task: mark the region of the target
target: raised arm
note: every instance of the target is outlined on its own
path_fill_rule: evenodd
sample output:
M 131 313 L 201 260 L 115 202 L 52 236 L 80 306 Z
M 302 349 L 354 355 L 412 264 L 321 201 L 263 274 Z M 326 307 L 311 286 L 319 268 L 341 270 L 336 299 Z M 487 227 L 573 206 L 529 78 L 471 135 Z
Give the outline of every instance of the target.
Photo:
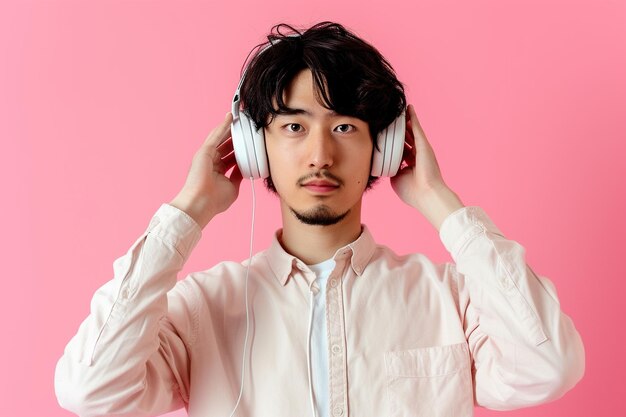
M 419 123 L 413 107 L 409 105 L 406 147 L 403 157 L 405 165 L 391 181 L 393 188 L 403 201 L 420 211 L 439 232 L 441 239 L 455 261 L 447 271 L 458 284 L 463 322 L 473 361 L 475 399 L 478 405 L 496 409 L 510 409 L 542 403 L 559 397 L 579 380 L 584 372 L 584 349 L 579 335 L 570 319 L 561 311 L 554 286 L 547 278 L 537 276 L 525 262 L 525 249 L 518 243 L 504 237 L 480 207 L 465 207 L 457 195 L 445 184 L 433 151 Z
M 183 189 L 169 205 L 165 204 L 157 211 L 145 233 L 133 244 L 127 253 L 114 262 L 114 278 L 96 291 L 91 303 L 91 311 L 67 346 L 57 365 L 55 375 L 55 389 L 60 405 L 82 416 L 126 415 L 130 416 L 155 415 L 179 408 L 188 401 L 190 364 L 188 351 L 194 337 L 194 296 L 183 281 L 177 284 L 176 277 L 201 236 L 201 230 L 213 216 L 229 207 L 237 197 L 241 177 L 236 165 L 229 179 L 225 174 L 235 163 L 231 142 L 227 141 L 231 119 L 230 113 L 223 122 L 209 134 L 205 142 L 196 153 Z

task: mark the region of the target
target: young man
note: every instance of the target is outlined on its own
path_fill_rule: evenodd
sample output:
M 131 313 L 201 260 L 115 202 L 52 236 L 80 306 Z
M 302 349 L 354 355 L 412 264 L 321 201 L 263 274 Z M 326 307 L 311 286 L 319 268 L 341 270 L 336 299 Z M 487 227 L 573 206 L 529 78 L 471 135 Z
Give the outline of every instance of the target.
M 337 24 L 321 23 L 297 36 L 271 35 L 272 44 L 252 59 L 240 91 L 245 112 L 264 133 L 271 176 L 265 182 L 280 200 L 283 223 L 271 247 L 243 263 L 226 262 L 177 282 L 176 277 L 208 222 L 236 200 L 241 179 L 230 140 L 231 113 L 211 133 L 195 155 L 185 185 L 177 196 L 158 210 L 145 233 L 114 266 L 115 278 L 96 292 L 91 311 L 57 365 L 55 385 L 61 405 L 83 416 L 159 414 L 185 406 L 192 417 L 240 415 L 267 416 L 472 416 L 475 404 L 496 409 L 514 409 L 559 398 L 583 376 L 584 348 L 571 320 L 561 312 L 553 285 L 526 265 L 523 246 L 506 238 L 479 207 L 466 207 L 445 182 L 412 106 L 407 111 L 407 133 L 402 168 L 390 181 L 398 196 L 431 222 L 456 263 L 434 264 L 421 254 L 399 256 L 376 243 L 367 228 L 361 224 L 362 195 L 375 179 L 371 175 L 374 138 L 405 110 L 404 91 L 387 62 L 375 49 Z M 246 287 L 253 314 L 249 333 L 246 329 Z M 243 375 L 243 395 L 238 402 Z

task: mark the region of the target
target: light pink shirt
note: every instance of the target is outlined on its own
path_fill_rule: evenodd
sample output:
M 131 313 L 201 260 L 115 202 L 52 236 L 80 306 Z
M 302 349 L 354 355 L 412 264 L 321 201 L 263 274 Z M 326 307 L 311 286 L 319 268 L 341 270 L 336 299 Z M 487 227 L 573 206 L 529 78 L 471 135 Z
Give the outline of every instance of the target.
M 336 252 L 326 291 L 330 416 L 379 417 L 383 416 L 456 417 L 473 416 L 474 404 L 496 409 L 513 409 L 559 398 L 582 377 L 584 370 L 583 344 L 569 317 L 562 313 L 552 282 L 536 274 L 525 262 L 525 250 L 519 243 L 505 238 L 480 207 L 465 207 L 446 217 L 439 236 L 455 262 L 436 264 L 420 253 L 400 257 L 387 248 L 376 244 L 366 226 L 358 240 Z M 245 263 L 226 262 L 177 282 L 176 277 L 202 233 L 190 217 L 170 205 L 160 207 L 146 231 L 114 265 L 114 278 L 94 294 L 90 313 L 70 342 L 56 367 L 55 386 L 60 405 L 82 416 L 127 415 L 155 415 L 186 406 L 190 417 L 229 417 L 239 393 L 242 353 L 246 328 L 244 300 Z M 302 417 L 311 415 L 307 369 L 307 339 L 309 312 L 309 284 L 315 276 L 303 262 L 285 252 L 275 238 L 271 247 L 251 258 L 249 297 L 253 311 L 243 400 L 236 412 L 238 416 Z

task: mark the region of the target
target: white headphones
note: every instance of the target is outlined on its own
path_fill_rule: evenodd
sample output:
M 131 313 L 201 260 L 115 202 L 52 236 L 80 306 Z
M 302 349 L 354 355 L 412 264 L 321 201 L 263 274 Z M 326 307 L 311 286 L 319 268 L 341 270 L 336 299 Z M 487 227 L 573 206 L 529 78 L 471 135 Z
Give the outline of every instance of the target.
M 241 78 L 233 99 L 231 112 L 233 116 L 231 127 L 231 135 L 237 164 L 244 178 L 259 179 L 269 177 L 269 165 L 265 146 L 264 129 L 256 129 L 254 123 L 240 108 L 240 90 L 247 71 L 247 67 Z M 373 176 L 395 176 L 401 164 L 405 138 L 405 110 L 385 129 L 378 134 L 377 141 L 378 147 L 374 146 L 371 174 Z M 260 53 L 277 43 L 277 41 L 263 49 Z

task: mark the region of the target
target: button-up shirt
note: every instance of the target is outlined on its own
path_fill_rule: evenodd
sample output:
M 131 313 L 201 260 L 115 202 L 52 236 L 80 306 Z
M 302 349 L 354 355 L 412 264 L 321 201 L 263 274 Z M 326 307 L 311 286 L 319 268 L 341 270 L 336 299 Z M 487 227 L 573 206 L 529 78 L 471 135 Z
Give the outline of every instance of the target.
M 358 239 L 334 253 L 335 264 L 325 289 L 328 360 L 328 411 L 331 416 L 449 416 L 460 417 L 473 416 L 474 404 L 496 409 L 513 409 L 559 398 L 581 378 L 585 368 L 582 342 L 570 318 L 561 311 L 554 286 L 547 278 L 537 275 L 525 261 L 525 248 L 504 236 L 480 207 L 464 207 L 447 216 L 440 229 L 440 238 L 455 262 L 434 263 L 422 254 L 397 255 L 385 246 L 377 245 L 365 225 Z M 145 233 L 114 264 L 114 278 L 94 293 L 90 313 L 66 348 L 56 367 L 55 386 L 60 405 L 82 416 L 127 415 L 158 415 L 185 406 L 190 417 L 230 416 L 239 395 L 244 341 L 246 336 L 245 277 L 249 265 L 248 295 L 251 312 L 243 395 L 236 416 L 311 416 L 310 393 L 307 364 L 307 340 L 310 309 L 310 285 L 316 275 L 300 260 L 283 250 L 276 236 L 270 247 L 242 263 L 224 262 L 177 282 L 177 275 L 202 234 L 197 224 L 183 212 L 166 204 L 157 211 Z

